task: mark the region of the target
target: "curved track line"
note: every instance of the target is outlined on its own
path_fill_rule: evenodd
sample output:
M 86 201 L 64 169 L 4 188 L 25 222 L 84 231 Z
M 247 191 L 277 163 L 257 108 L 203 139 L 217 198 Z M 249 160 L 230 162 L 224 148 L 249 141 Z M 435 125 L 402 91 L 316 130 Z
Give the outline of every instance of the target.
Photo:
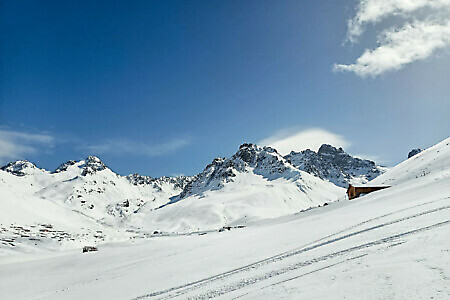
M 312 245 L 295 249 L 291 251 L 284 252 L 256 262 L 225 272 L 209 277 L 192 282 L 186 284 L 155 292 L 133 298 L 134 299 L 142 299 L 159 296 L 173 292 L 175 294 L 170 294 L 160 299 L 166 299 L 176 297 L 187 292 L 201 287 L 210 283 L 230 276 L 242 272 L 258 268 L 259 267 L 282 260 L 288 257 L 296 255 L 327 245 L 370 231 L 405 221 L 414 218 L 450 208 L 450 205 L 445 206 L 425 211 L 384 223 L 380 224 L 344 235 L 318 243 L 317 242 L 338 234 L 336 233 L 315 241 Z M 361 223 L 361 224 L 396 213 L 394 212 Z M 411 207 L 412 208 L 430 203 L 426 203 Z M 354 228 L 354 226 L 360 226 L 358 224 L 348 228 Z M 408 209 L 403 209 L 396 212 L 404 211 Z
M 377 240 L 359 245 L 325 255 L 309 260 L 301 262 L 282 268 L 278 269 L 262 274 L 240 280 L 232 284 L 224 286 L 217 290 L 212 290 L 200 295 L 187 298 L 190 299 L 211 299 L 243 288 L 257 283 L 261 281 L 269 279 L 303 267 L 309 266 L 319 262 L 325 261 L 329 259 L 344 255 L 359 250 L 391 242 L 399 238 L 408 236 L 439 227 L 450 224 L 450 220 L 446 220 L 441 222 L 409 231 L 390 236 Z M 277 284 L 282 283 L 308 274 L 308 273 L 276 283 Z M 329 266 L 316 270 L 317 271 L 328 268 Z M 330 265 L 332 266 L 340 263 Z M 362 255 L 358 257 L 365 256 Z

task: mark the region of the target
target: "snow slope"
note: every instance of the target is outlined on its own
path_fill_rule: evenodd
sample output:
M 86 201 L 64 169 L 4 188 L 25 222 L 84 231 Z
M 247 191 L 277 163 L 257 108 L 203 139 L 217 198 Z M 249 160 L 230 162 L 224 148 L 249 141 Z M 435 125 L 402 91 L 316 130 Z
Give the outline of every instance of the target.
M 258 220 L 267 219 L 292 214 L 311 207 L 316 207 L 332 201 L 336 201 L 344 194 L 343 190 L 308 174 L 304 174 L 300 182 L 305 185 L 303 193 L 295 182 L 281 178 L 270 181 L 261 176 L 255 175 L 250 169 L 249 173 L 239 173 L 234 177 L 234 181 L 227 184 L 219 190 L 212 190 L 206 191 L 200 195 L 192 195 L 182 200 L 159 209 L 149 212 L 144 228 L 153 228 L 159 231 L 176 232 L 188 232 L 200 230 L 212 230 L 227 226 L 234 226 L 247 225 Z
M 376 184 L 397 185 L 423 177 L 427 177 L 430 180 L 443 177 L 450 176 L 450 137 L 441 142 L 409 158 L 384 174 L 371 181 L 371 183 Z
M 146 182 L 134 182 L 129 178 L 117 175 L 94 156 L 78 162 L 71 161 L 62 165 L 53 173 L 38 168 L 28 161 L 20 161 L 9 164 L 0 171 L 0 255 L 5 254 L 35 251 L 78 248 L 86 244 L 96 244 L 112 241 L 123 241 L 146 233 L 133 232 L 136 225 L 130 217 L 140 211 L 150 210 L 170 201 L 170 197 L 181 192 L 183 186 L 165 179 L 150 179 Z
M 87 219 L 73 211 L 69 210 L 65 207 L 47 199 L 37 199 L 33 196 L 33 191 L 37 189 L 36 177 L 17 177 L 5 172 L 0 172 L 0 181 L 1 185 L 0 194 L 0 215 L 2 224 L 16 223 L 21 224 L 26 224 L 31 221 L 43 223 L 53 223 L 70 227 L 74 224 L 88 224 Z
M 7 299 L 234 299 L 448 299 L 450 295 L 450 245 L 448 241 L 450 230 L 450 192 L 449 139 L 417 155 L 418 159 L 405 161 L 384 174 L 380 182 L 388 182 L 393 186 L 350 201 L 342 201 L 292 215 L 257 221 L 247 227 L 221 231 L 211 231 L 172 236 L 156 236 L 150 239 L 132 240 L 122 243 L 109 243 L 101 245 L 98 252 L 83 254 L 78 250 L 21 254 L 0 257 L 0 298 Z M 234 183 L 245 179 L 245 174 L 235 176 Z M 418 176 L 425 169 L 426 176 Z M 231 189 L 232 183 L 223 187 Z M 206 191 L 205 195 L 218 191 Z
M 29 162 L 21 161 L 11 163 L 3 168 L 4 172 L 0 172 L 3 179 L 4 184 L 15 190 L 3 198 L 13 198 L 20 195 L 36 203 L 45 202 L 52 202 L 59 206 L 78 212 L 92 219 L 110 224 L 114 224 L 141 208 L 145 206 L 152 208 L 158 207 L 168 202 L 171 196 L 179 194 L 183 187 L 164 179 L 152 179 L 142 182 L 135 176 L 124 177 L 116 174 L 103 163 L 99 158 L 91 156 L 86 159 L 78 162 L 70 161 L 60 166 L 52 173 L 38 168 Z M 35 213 L 42 213 L 38 209 Z

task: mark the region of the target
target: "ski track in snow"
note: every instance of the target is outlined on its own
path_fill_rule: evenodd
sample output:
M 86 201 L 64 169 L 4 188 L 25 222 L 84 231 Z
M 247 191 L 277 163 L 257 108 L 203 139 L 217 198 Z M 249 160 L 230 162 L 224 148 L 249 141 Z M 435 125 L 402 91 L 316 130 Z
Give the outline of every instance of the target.
M 259 282 L 291 271 L 333 258 L 347 254 L 351 252 L 383 244 L 394 241 L 399 238 L 419 233 L 420 232 L 433 229 L 439 227 L 450 224 L 450 220 L 440 222 L 428 226 L 405 232 L 360 245 L 349 248 L 313 259 L 298 263 L 285 268 L 279 269 L 266 273 L 265 274 L 244 279 L 234 284 L 223 287 L 222 289 L 210 291 L 204 294 L 197 296 L 187 298 L 190 299 L 207 299 L 214 298 Z M 352 258 L 354 259 L 362 257 L 363 255 Z M 344 261 L 352 260 L 351 258 Z
M 305 246 L 264 259 L 251 264 L 206 278 L 179 286 L 159 291 L 154 292 L 134 298 L 135 300 L 163 296 L 158 299 L 168 299 L 177 297 L 215 282 L 237 274 L 257 269 L 265 265 L 279 262 L 289 257 L 295 256 L 324 246 L 378 229 L 426 215 L 449 209 L 450 205 L 443 206 L 393 220 L 343 235 L 325 241 L 324 240 L 373 221 L 395 214 L 415 208 L 448 199 L 444 198 L 438 200 L 427 202 L 373 218 L 367 220 L 315 241 L 309 246 Z M 272 271 L 259 276 L 243 279 L 236 283 L 218 290 L 211 291 L 191 299 L 206 299 L 219 296 L 258 282 L 264 280 L 307 266 L 320 262 L 358 250 L 375 246 L 391 242 L 399 238 L 404 237 L 424 231 L 450 224 L 450 219 L 444 221 L 398 234 L 389 236 L 381 239 L 345 249 L 340 251 L 331 253 L 311 260 L 301 262 L 288 267 Z
M 368 255 L 369 254 L 363 254 L 361 255 L 360 255 L 343 260 L 340 261 L 336 263 L 330 264 L 325 266 L 303 274 L 289 278 L 290 279 L 283 280 L 273 284 L 268 285 L 262 288 L 260 290 L 270 287 L 287 282 L 305 276 L 336 266 L 345 263 L 349 261 L 358 259 Z M 249 292 L 236 297 L 232 298 L 232 300 L 238 299 L 243 297 L 249 294 Z

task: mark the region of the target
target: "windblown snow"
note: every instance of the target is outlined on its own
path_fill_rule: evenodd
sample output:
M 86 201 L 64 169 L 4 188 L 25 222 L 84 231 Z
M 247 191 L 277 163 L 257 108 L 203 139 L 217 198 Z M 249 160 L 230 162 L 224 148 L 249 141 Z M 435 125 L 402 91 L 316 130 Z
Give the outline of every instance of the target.
M 4 167 L 0 174 L 0 299 L 211 299 L 304 299 L 448 299 L 450 295 L 450 246 L 448 239 L 450 228 L 450 137 L 440 143 L 415 155 L 388 171 L 370 163 L 362 163 L 352 170 L 344 154 L 329 160 L 322 158 L 319 163 L 311 161 L 312 153 L 302 162 L 294 152 L 284 158 L 273 148 L 244 144 L 233 157 L 216 159 L 199 174 L 191 177 L 153 178 L 136 174 L 124 177 L 116 174 L 95 156 L 82 161 L 69 161 L 54 172 L 45 171 L 26 161 L 15 162 Z M 334 184 L 344 185 L 342 180 L 365 180 L 376 177 L 370 184 L 385 184 L 391 187 L 349 201 L 345 199 L 345 189 Z M 97 252 L 81 253 L 81 248 L 86 245 L 99 247 Z M 315 167 L 312 175 L 302 169 L 306 165 Z

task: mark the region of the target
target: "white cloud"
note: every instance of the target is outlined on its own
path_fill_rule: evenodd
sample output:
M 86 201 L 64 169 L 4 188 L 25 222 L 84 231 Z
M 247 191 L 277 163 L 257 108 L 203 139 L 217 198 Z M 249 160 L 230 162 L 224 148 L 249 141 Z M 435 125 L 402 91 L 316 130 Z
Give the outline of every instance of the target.
M 385 72 L 398 70 L 410 63 L 428 58 L 437 50 L 446 48 L 450 46 L 450 0 L 360 0 L 356 10 L 356 16 L 348 21 L 347 39 L 354 44 L 363 32 L 366 24 L 376 24 L 390 16 L 402 16 L 405 24 L 388 29 L 383 29 L 378 36 L 378 42 L 376 47 L 372 49 L 366 49 L 362 55 L 353 64 L 335 64 L 332 70 L 353 72 L 362 77 L 379 75 Z
M 36 153 L 40 150 L 51 149 L 54 145 L 54 139 L 51 135 L 45 134 L 35 134 L 16 131 L 5 129 L 0 129 L 0 163 L 4 163 L 10 160 L 19 159 L 23 159 L 27 155 L 31 154 Z
M 153 157 L 157 156 L 161 156 L 173 153 L 177 150 L 190 144 L 190 140 L 183 138 L 178 139 L 173 139 L 166 142 L 160 143 L 148 143 L 133 141 L 125 139 L 111 140 L 107 140 L 106 142 L 96 145 L 92 145 L 80 147 L 82 149 L 92 154 L 98 155 L 106 153 L 119 154 L 143 155 Z
M 397 70 L 410 63 L 427 58 L 436 50 L 450 46 L 450 20 L 442 24 L 431 21 L 417 21 L 413 23 L 404 25 L 401 29 L 392 29 L 384 31 L 380 37 L 379 46 L 373 50 L 366 50 L 361 57 L 357 59 L 356 63 L 347 65 L 343 64 L 335 64 L 334 71 L 351 71 L 362 77 L 369 75 L 374 76 L 378 75 L 387 71 Z
M 306 149 L 317 151 L 322 144 L 330 144 L 336 147 L 342 147 L 344 148 L 350 146 L 350 142 L 342 136 L 320 128 L 310 128 L 312 129 L 302 130 L 286 129 L 277 132 L 273 135 L 258 142 L 257 144 L 261 145 L 270 146 L 276 149 L 280 154 L 284 155 L 289 153 L 292 151 L 300 151 Z
M 349 41 L 354 42 L 364 31 L 364 26 L 371 23 L 374 24 L 379 22 L 389 16 L 394 15 L 400 15 L 405 16 L 413 12 L 423 8 L 439 9 L 447 7 L 450 7 L 450 0 L 361 0 L 357 8 L 356 14 L 354 18 L 348 21 L 348 30 L 347 37 Z

